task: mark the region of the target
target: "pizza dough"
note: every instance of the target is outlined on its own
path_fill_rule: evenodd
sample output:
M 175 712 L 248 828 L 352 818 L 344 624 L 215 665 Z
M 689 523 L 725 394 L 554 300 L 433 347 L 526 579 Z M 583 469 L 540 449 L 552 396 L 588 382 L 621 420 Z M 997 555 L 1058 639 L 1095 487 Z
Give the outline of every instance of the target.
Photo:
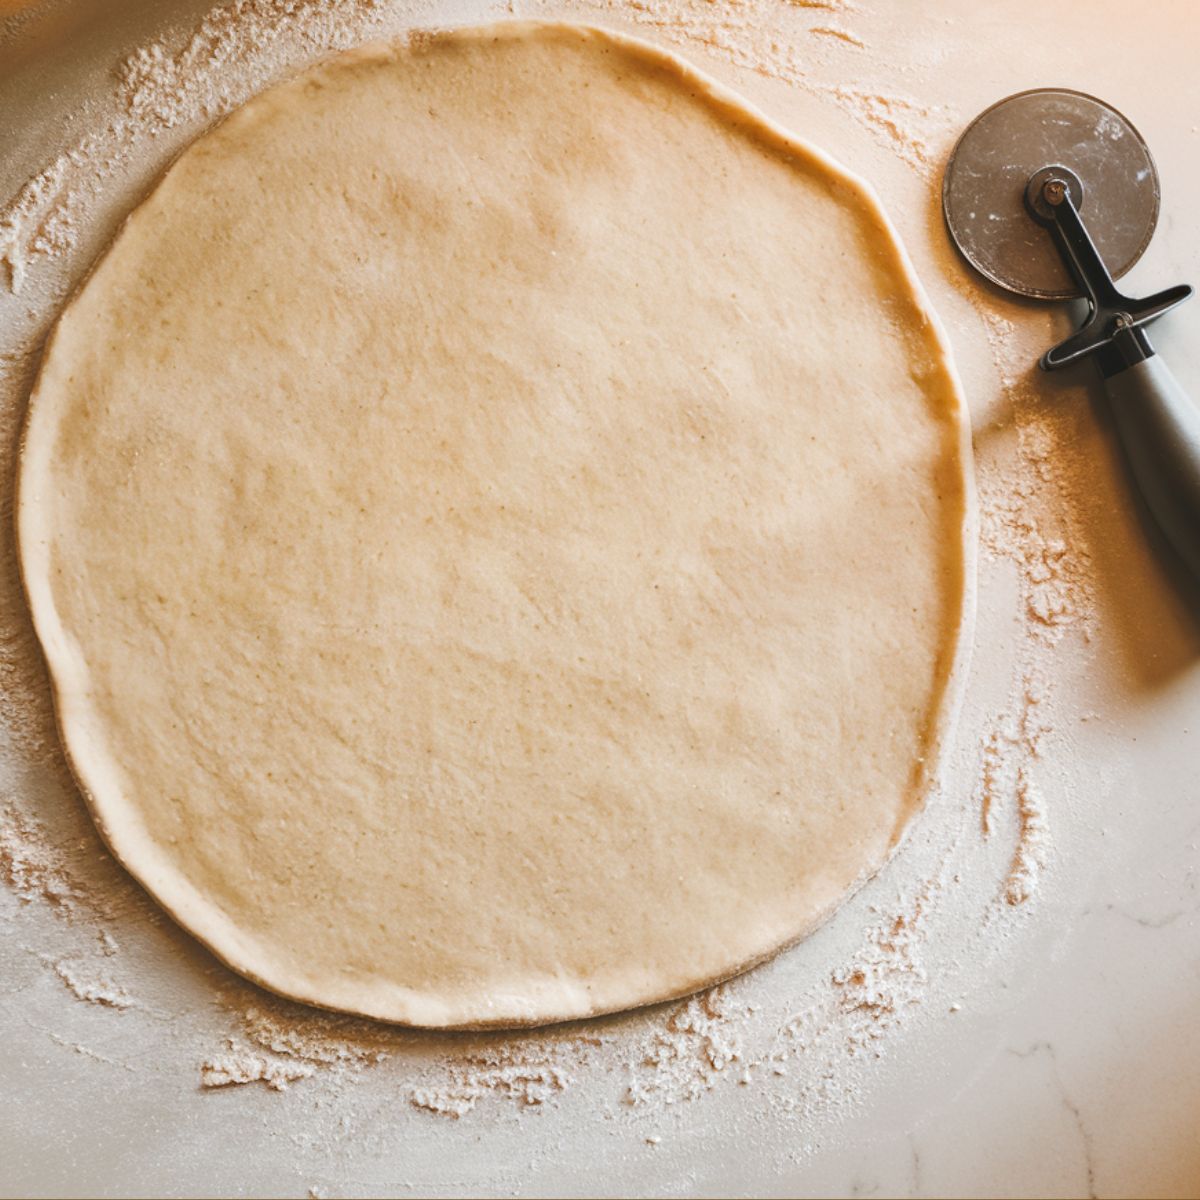
M 19 546 L 32 613 L 51 669 L 64 743 L 102 832 L 121 861 L 178 920 L 238 971 L 290 997 L 399 1022 L 439 1026 L 535 1023 L 608 1011 L 685 993 L 756 962 L 809 931 L 885 860 L 923 800 L 950 702 L 968 598 L 970 513 L 964 414 L 945 346 L 889 225 L 867 187 L 675 58 L 627 38 L 577 26 L 514 24 L 419 37 L 342 56 L 262 95 L 190 147 L 136 212 L 57 325 L 33 396 L 19 479 Z

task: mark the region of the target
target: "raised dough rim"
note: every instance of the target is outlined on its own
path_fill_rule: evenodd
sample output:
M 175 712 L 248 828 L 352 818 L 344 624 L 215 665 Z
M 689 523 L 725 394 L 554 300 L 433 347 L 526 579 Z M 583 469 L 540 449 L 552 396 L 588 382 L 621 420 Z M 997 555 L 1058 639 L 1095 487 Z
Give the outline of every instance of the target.
M 219 125 L 254 105 L 263 91 L 202 132 L 168 164 L 153 186 L 141 197 L 77 285 L 46 340 L 26 410 L 17 456 L 14 512 L 18 567 L 34 628 L 46 662 L 57 727 L 68 766 L 101 837 L 118 862 L 169 916 L 234 972 L 273 993 L 327 1011 L 350 1014 L 410 1028 L 453 1030 L 532 1027 L 599 1017 L 676 1000 L 746 972 L 808 937 L 890 862 L 944 769 L 947 746 L 964 698 L 973 642 L 977 592 L 978 511 L 968 410 L 947 335 L 913 267 L 907 251 L 872 185 L 819 148 L 790 132 L 741 95 L 672 52 L 644 39 L 598 25 L 561 21 L 512 20 L 474 26 L 415 29 L 396 39 L 371 43 L 327 57 L 264 90 L 293 86 L 310 73 L 339 60 L 385 58 L 423 38 L 442 37 L 482 40 L 524 36 L 535 31 L 566 30 L 631 48 L 673 70 L 695 90 L 694 97 L 746 123 L 747 118 L 792 154 L 809 159 L 853 194 L 886 234 L 893 260 L 929 330 L 956 405 L 950 415 L 957 419 L 962 490 L 960 619 L 950 666 L 939 687 L 928 731 L 926 752 L 914 765 L 907 810 L 882 861 L 854 881 L 840 897 L 797 933 L 719 975 L 702 977 L 663 995 L 522 1019 L 517 1015 L 485 1020 L 431 1020 L 361 1007 L 334 1007 L 272 981 L 238 961 L 236 952 L 219 947 L 219 931 L 225 926 L 239 941 L 237 927 L 211 904 L 201 904 L 203 916 L 183 915 L 187 897 L 168 898 L 146 880 L 152 871 L 129 862 L 79 764 L 88 760 L 86 738 L 76 737 L 83 747 L 73 747 L 68 716 L 74 698 L 61 681 L 70 665 L 49 647 L 65 641 L 45 574 L 31 581 L 35 520 L 24 500 L 26 451 L 39 387 L 61 324 L 98 266 L 187 152 Z M 176 878 L 176 890 L 191 891 L 188 881 Z

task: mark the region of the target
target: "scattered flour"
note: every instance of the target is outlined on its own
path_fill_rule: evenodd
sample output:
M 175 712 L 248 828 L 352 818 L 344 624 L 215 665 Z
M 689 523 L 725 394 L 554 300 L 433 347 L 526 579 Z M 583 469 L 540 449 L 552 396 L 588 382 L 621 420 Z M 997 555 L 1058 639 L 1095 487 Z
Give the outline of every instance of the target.
M 457 1119 L 472 1111 L 482 1099 L 497 1097 L 510 1100 L 521 1108 L 539 1107 L 565 1091 L 572 1081 L 561 1055 L 552 1049 L 542 1053 L 515 1055 L 501 1051 L 469 1056 L 457 1061 L 451 1060 L 441 1072 L 443 1078 L 437 1082 L 413 1088 L 409 1093 L 409 1103 L 416 1108 Z
M 1085 636 L 1091 636 L 1091 589 L 1087 552 L 1077 547 L 1073 551 L 1063 536 L 1047 531 L 1043 497 L 1034 478 L 986 481 L 980 489 L 984 499 L 983 544 L 988 551 L 1010 559 L 1018 565 L 1027 632 L 1039 641 L 1052 642 L 1059 640 L 1066 629 L 1082 626 Z
M 73 995 L 86 1002 L 120 1010 L 135 1007 L 135 1001 L 124 988 L 115 985 L 104 977 L 91 977 L 83 971 L 78 963 L 67 960 L 61 960 L 53 964 L 55 973 Z
M 107 121 L 68 150 L 27 183 L 0 214 L 0 262 L 7 265 L 11 290 L 20 292 L 29 270 L 39 258 L 59 256 L 77 245 L 80 227 L 112 183 L 154 139 L 178 126 L 208 123 L 226 114 L 287 69 L 326 53 L 361 43 L 383 29 L 385 13 L 392 25 L 403 19 L 404 5 L 386 0 L 234 0 L 214 8 L 179 50 L 159 41 L 139 49 L 117 68 L 116 108 Z
M 879 1044 L 888 1032 L 902 1020 L 907 1009 L 921 1002 L 928 976 L 920 960 L 920 946 L 925 936 L 923 918 L 929 890 L 907 910 L 885 914 L 878 907 L 872 910 L 882 920 L 868 931 L 864 947 L 851 963 L 835 971 L 832 977 L 839 1011 L 850 1018 L 847 1041 L 852 1053 L 869 1052 L 876 1055 L 881 1053 Z
M 56 804 L 43 807 L 47 820 L 35 814 L 41 798 L 20 795 L 15 789 L 8 799 L 0 799 L 0 878 L 24 908 L 39 900 L 67 926 L 77 926 L 90 942 L 98 941 L 102 955 L 114 957 L 119 947 L 109 930 L 110 923 L 131 919 L 148 926 L 162 922 L 162 912 L 124 872 L 106 850 L 61 758 L 55 764 L 39 764 L 43 781 L 48 778 L 54 786 L 47 791 Z
M 367 1070 L 393 1060 L 403 1060 L 403 1093 L 411 1107 L 450 1118 L 463 1117 L 485 1099 L 508 1101 L 520 1109 L 537 1107 L 566 1091 L 572 1081 L 572 1069 L 582 1064 L 602 1040 L 591 1033 L 550 1029 L 514 1036 L 490 1033 L 439 1036 L 312 1009 L 262 993 L 240 980 L 228 979 L 221 995 L 228 1011 L 236 1015 L 238 1033 L 225 1039 L 219 1052 L 206 1057 L 201 1064 L 201 1085 L 210 1088 L 261 1082 L 277 1092 L 300 1080 L 322 1076 L 345 1084 Z
M 399 1036 L 394 1030 L 367 1020 L 314 1010 L 260 991 L 233 976 L 226 977 L 217 992 L 223 1007 L 237 1021 L 238 1035 L 226 1038 L 219 1054 L 205 1059 L 200 1068 L 203 1087 L 260 1082 L 281 1091 L 275 1080 L 285 1084 L 325 1071 L 343 1075 L 379 1064 L 388 1058 L 390 1044 Z
M 80 891 L 67 865 L 63 852 L 48 835 L 42 823 L 10 802 L 0 806 L 0 876 L 23 903 L 27 904 L 37 899 L 44 900 L 59 911 L 73 912 L 80 898 Z
M 1012 906 L 1023 904 L 1034 895 L 1040 875 L 1048 864 L 1050 844 L 1049 830 L 1040 793 L 1026 766 L 1022 765 L 1018 770 L 1016 788 L 1018 819 L 1018 836 L 1011 869 L 1005 885 L 1004 896 L 1007 903 Z
M 994 833 L 996 809 L 1008 800 L 1015 815 L 1015 844 L 1010 871 L 1003 884 L 1003 896 L 1009 905 L 1021 905 L 1033 897 L 1041 871 L 1047 866 L 1050 855 L 1050 830 L 1038 787 L 1033 776 L 1033 765 L 1041 756 L 1044 738 L 1052 731 L 1046 715 L 1049 686 L 1043 678 L 1027 674 L 1022 682 L 1014 709 L 999 716 L 985 737 L 982 749 L 980 775 L 976 791 L 984 837 L 989 837 Z
M 135 1074 L 137 1068 L 129 1063 L 117 1060 L 94 1050 L 83 1043 L 64 1038 L 52 1030 L 38 1026 L 34 1026 L 39 1032 L 43 1032 L 54 1044 L 61 1046 L 80 1056 Z
M 955 115 L 945 107 L 919 103 L 911 98 L 839 84 L 822 88 L 839 101 L 857 120 L 882 138 L 892 151 L 923 177 L 932 180 L 940 166 L 941 148 L 950 141 L 952 131 L 959 123 Z
M 240 1043 L 235 1038 L 228 1038 L 224 1051 L 205 1060 L 201 1066 L 201 1085 L 206 1088 L 221 1088 L 260 1082 L 273 1091 L 285 1092 L 290 1084 L 313 1075 L 316 1069 L 312 1064 L 294 1059 L 263 1055 Z
M 731 0 L 717 5 L 709 0 L 586 0 L 590 7 L 650 28 L 672 43 L 711 51 L 736 67 L 807 90 L 813 94 L 831 99 L 923 178 L 932 180 L 962 120 L 946 106 L 922 103 L 910 97 L 843 82 L 844 67 L 830 72 L 837 81 L 819 78 L 823 52 L 830 47 L 862 52 L 870 49 L 864 37 L 848 25 L 803 25 L 787 21 L 788 9 L 813 9 L 849 13 L 856 10 L 850 4 L 803 3 L 764 4 L 755 0 Z
M 1071 517 L 1071 498 L 1078 493 L 1079 481 L 1072 476 L 1072 450 L 1046 399 L 1027 378 L 1031 366 L 1017 349 L 1013 324 L 982 305 L 978 306 L 1007 401 L 1017 438 L 1018 469 L 985 475 L 979 480 L 982 545 L 987 552 L 1012 561 L 1018 566 L 1027 635 L 1043 643 L 1057 643 L 1068 628 L 1078 627 L 1085 638 L 1090 637 L 1094 605 L 1090 556 Z
M 732 985 L 719 985 L 687 999 L 673 1008 L 654 1032 L 632 1068 L 632 1079 L 626 1091 L 626 1102 L 637 1107 L 657 1100 L 669 1105 L 682 1100 L 694 1100 L 711 1088 L 720 1075 L 743 1060 L 743 1050 L 738 1030 L 739 1018 L 747 1015 L 745 1004 L 735 1005 Z
M 1052 731 L 1050 716 L 1053 672 L 1047 669 L 1048 657 L 1069 632 L 1090 641 L 1095 608 L 1093 564 L 1075 512 L 1083 488 L 1070 431 L 1036 381 L 1033 359 L 1022 347 L 1013 323 L 998 313 L 985 296 L 973 297 L 999 378 L 1009 427 L 1015 434 L 1014 461 L 1002 468 L 979 473 L 981 544 L 984 552 L 1015 565 L 1021 608 L 1012 704 L 991 722 L 982 740 L 976 795 L 984 837 L 993 835 L 998 810 L 1007 812 L 1014 839 L 1011 863 L 1001 887 L 1002 902 L 1012 909 L 1025 905 L 1037 894 L 1039 881 L 1053 858 L 1051 822 L 1035 772 L 1044 740 Z
M 801 86 L 808 86 L 805 54 L 785 38 L 763 37 L 763 10 L 751 0 L 732 0 L 719 4 L 703 0 L 583 0 L 600 15 L 622 18 L 654 31 L 670 42 L 687 47 L 698 47 L 714 53 L 733 65 L 766 77 Z
M 871 920 L 856 951 L 830 973 L 825 985 L 808 1004 L 779 1022 L 764 1051 L 748 1063 L 753 1075 L 769 1082 L 771 1105 L 802 1117 L 825 1120 L 832 1114 L 852 1112 L 860 1102 L 867 1072 L 886 1055 L 889 1042 L 909 1020 L 929 1014 L 925 1002 L 932 980 L 925 953 L 930 925 L 938 914 L 938 904 L 958 878 L 947 873 L 948 853 L 940 868 L 908 897 L 898 896 L 891 905 L 869 907 Z
M 321 1012 L 266 994 L 239 980 L 228 978 L 218 992 L 226 1010 L 235 1015 L 239 1033 L 224 1038 L 220 1051 L 203 1059 L 200 1069 L 202 1087 L 223 1087 L 261 1082 L 273 1091 L 283 1091 L 291 1084 L 324 1071 L 342 1076 L 385 1061 L 392 1032 L 386 1027 L 356 1018 Z
M 1052 731 L 1044 714 L 1050 692 L 1045 677 L 1027 673 L 1022 680 L 1013 707 L 996 719 L 985 738 L 982 759 L 982 768 L 976 795 L 981 807 L 983 834 L 988 837 L 992 832 L 992 807 L 1000 799 L 1006 776 L 1016 768 L 1040 756 L 1044 738 Z
M 833 38 L 860 49 L 866 49 L 866 43 L 848 30 L 837 26 L 814 26 L 808 31 L 814 35 Z

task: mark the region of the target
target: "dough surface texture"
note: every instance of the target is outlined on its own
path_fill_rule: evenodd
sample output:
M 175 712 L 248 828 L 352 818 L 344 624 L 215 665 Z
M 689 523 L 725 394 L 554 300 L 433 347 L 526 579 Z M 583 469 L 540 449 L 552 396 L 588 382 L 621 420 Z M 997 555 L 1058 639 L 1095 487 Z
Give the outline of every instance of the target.
M 749 966 L 807 933 L 885 861 L 926 794 L 957 688 L 970 595 L 972 508 L 964 411 L 940 330 L 870 189 L 676 58 L 631 39 L 583 27 L 516 23 L 434 34 L 348 53 L 266 92 L 192 145 L 135 212 L 58 323 L 31 400 L 17 494 L 20 554 L 34 621 L 50 667 L 64 745 L 101 831 L 121 861 L 177 920 L 237 970 L 278 992 L 320 1005 L 428 1027 L 523 1024 L 595 1014 L 680 995 Z

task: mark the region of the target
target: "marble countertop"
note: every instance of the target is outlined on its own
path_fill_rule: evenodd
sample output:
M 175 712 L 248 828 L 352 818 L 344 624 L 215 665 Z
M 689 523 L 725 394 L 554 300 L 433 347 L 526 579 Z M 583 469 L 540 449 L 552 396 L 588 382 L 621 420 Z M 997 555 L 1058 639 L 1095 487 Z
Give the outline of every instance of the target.
M 0 1092 L 0 1195 L 612 1195 L 1197 1196 L 1200 1182 L 1200 592 L 1179 573 L 1136 502 L 1089 370 L 1040 376 L 1035 357 L 1069 327 L 1064 309 L 1017 302 L 971 278 L 948 245 L 937 206 L 941 167 L 959 130 L 986 105 L 1018 89 L 1056 84 L 1098 94 L 1128 115 L 1150 143 L 1163 179 L 1162 217 L 1152 247 L 1126 280 L 1135 293 L 1200 279 L 1200 9 L 1186 0 L 1074 7 L 1015 0 L 990 5 L 832 0 L 592 0 L 487 4 L 474 0 L 241 0 L 241 20 L 201 23 L 207 2 L 57 2 L 1 7 L 0 205 L 65 150 L 76 153 L 45 186 L 63 191 L 69 229 L 24 227 L 29 256 L 20 292 L 0 290 L 0 418 L 9 477 L 37 340 L 145 183 L 235 95 L 212 86 L 225 71 L 249 88 L 336 45 L 418 25 L 518 16 L 566 16 L 635 31 L 682 53 L 876 185 L 950 334 L 973 413 L 983 540 L 975 653 L 962 719 L 939 792 L 887 869 L 812 938 L 741 980 L 685 1004 L 523 1036 L 407 1034 L 305 1012 L 243 985 L 175 928 L 110 863 L 65 775 L 15 578 L 9 523 L 0 530 Z M 118 65 L 148 43 L 181 93 L 212 95 L 147 133 L 131 119 Z M 1192 395 L 1200 396 L 1200 303 L 1164 319 L 1154 341 Z

